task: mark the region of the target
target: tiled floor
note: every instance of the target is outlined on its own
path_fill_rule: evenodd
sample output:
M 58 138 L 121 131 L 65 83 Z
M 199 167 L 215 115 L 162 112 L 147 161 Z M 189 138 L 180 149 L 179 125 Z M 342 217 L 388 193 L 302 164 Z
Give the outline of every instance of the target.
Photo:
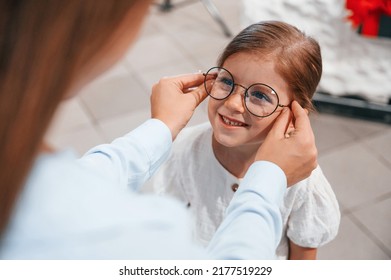
M 107 142 L 131 130 L 149 117 L 149 95 L 152 84 L 164 76 L 205 70 L 214 65 L 219 53 L 228 40 L 201 4 L 197 2 L 190 5 L 178 8 L 168 13 L 164 13 L 153 7 L 139 39 L 123 60 L 110 71 L 83 90 L 81 95 L 64 103 L 49 134 L 50 141 L 57 147 L 73 147 L 80 153 L 97 144 Z M 319 152 L 319 162 L 332 185 L 340 203 L 342 218 L 339 234 L 335 240 L 319 250 L 319 259 L 391 259 L 391 126 L 387 125 L 329 115 L 320 114 L 312 117 L 312 123 L 316 136 Z M 241 29 L 240 20 L 240 1 L 232 0 L 214 0 L 232 32 L 236 33 Z M 205 103 L 198 110 L 190 124 L 194 124 L 206 121 Z

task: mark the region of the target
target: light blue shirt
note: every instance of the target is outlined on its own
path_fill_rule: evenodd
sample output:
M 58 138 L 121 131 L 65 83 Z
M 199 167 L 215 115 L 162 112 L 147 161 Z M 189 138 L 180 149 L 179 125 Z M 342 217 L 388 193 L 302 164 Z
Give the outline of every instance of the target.
M 170 130 L 160 120 L 152 119 L 123 137 L 119 138 L 112 143 L 98 146 L 92 149 L 80 159 L 70 151 L 44 155 L 38 157 L 24 188 L 15 206 L 14 211 L 0 246 L 0 258 L 5 259 L 213 259 L 272 259 L 281 236 L 282 224 L 279 208 L 286 186 L 286 177 L 279 167 L 269 162 L 256 162 L 250 168 L 227 210 L 226 217 L 219 228 L 206 251 L 193 242 L 191 224 L 187 211 L 180 203 L 171 198 L 144 194 L 138 192 L 145 181 L 153 174 L 169 155 L 172 143 Z

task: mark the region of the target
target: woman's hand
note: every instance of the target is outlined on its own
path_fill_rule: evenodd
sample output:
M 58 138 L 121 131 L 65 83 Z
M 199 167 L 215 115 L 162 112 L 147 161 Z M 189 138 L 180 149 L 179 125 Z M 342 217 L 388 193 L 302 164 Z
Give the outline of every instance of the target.
M 264 160 L 272 162 L 278 165 L 284 172 L 287 178 L 287 184 L 290 186 L 308 177 L 317 165 L 317 149 L 315 143 L 315 139 L 306 110 L 301 107 L 296 101 L 292 101 L 292 112 L 286 107 L 277 119 L 265 140 L 258 151 L 256 156 L 256 160 Z
M 204 77 L 202 73 L 197 74 L 189 74 L 166 78 L 162 78 L 158 83 L 153 86 L 151 98 L 151 117 L 161 120 L 168 126 L 171 131 L 173 140 L 175 139 L 177 135 L 187 124 L 194 112 L 196 108 L 207 96 L 206 92 L 203 85 Z

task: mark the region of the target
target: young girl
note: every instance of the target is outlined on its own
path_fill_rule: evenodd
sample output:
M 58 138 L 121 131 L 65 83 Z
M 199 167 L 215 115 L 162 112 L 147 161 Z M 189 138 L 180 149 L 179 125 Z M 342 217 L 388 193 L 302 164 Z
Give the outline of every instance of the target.
M 317 42 L 294 27 L 283 22 L 269 21 L 251 25 L 239 33 L 227 46 L 219 58 L 217 67 L 213 67 L 205 73 L 205 88 L 209 95 L 208 114 L 210 122 L 183 130 L 178 136 L 170 158 L 151 181 L 154 190 L 161 193 L 170 193 L 182 200 L 196 217 L 195 236 L 204 246 L 208 243 L 224 217 L 225 210 L 240 184 L 241 180 L 254 159 L 257 150 L 262 144 L 279 112 L 294 100 L 309 111 L 313 110 L 311 100 L 321 76 L 322 68 L 320 48 Z M 277 257 L 281 259 L 316 259 L 317 248 L 331 241 L 336 236 L 340 221 L 339 207 L 335 196 L 319 165 L 308 178 L 286 190 L 283 204 L 280 208 L 284 225 L 283 237 L 276 251 Z

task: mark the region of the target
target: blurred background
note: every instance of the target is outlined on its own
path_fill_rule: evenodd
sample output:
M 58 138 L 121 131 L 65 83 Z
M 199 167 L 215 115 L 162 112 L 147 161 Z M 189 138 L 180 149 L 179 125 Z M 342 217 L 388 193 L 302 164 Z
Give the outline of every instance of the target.
M 391 38 L 376 36 L 369 38 L 357 33 L 344 19 L 348 13 L 343 0 L 293 1 L 218 0 L 208 1 L 157 1 L 151 6 L 150 13 L 137 42 L 117 65 L 83 90 L 82 95 L 64 102 L 49 132 L 48 139 L 56 148 L 74 148 L 80 155 L 95 145 L 109 142 L 133 129 L 150 117 L 149 100 L 152 85 L 162 77 L 184 73 L 204 71 L 215 65 L 218 56 L 231 37 L 249 24 L 257 21 L 273 19 L 283 20 L 295 25 L 319 41 L 324 58 L 324 73 L 316 100 L 320 112 L 311 116 L 311 122 L 315 133 L 319 154 L 319 163 L 334 189 L 340 205 L 342 216 L 339 233 L 335 240 L 319 249 L 318 259 L 391 259 L 391 132 L 389 108 L 391 92 Z M 189 126 L 207 121 L 205 101 L 197 110 Z M 355 97 L 346 103 L 344 98 L 349 95 Z

